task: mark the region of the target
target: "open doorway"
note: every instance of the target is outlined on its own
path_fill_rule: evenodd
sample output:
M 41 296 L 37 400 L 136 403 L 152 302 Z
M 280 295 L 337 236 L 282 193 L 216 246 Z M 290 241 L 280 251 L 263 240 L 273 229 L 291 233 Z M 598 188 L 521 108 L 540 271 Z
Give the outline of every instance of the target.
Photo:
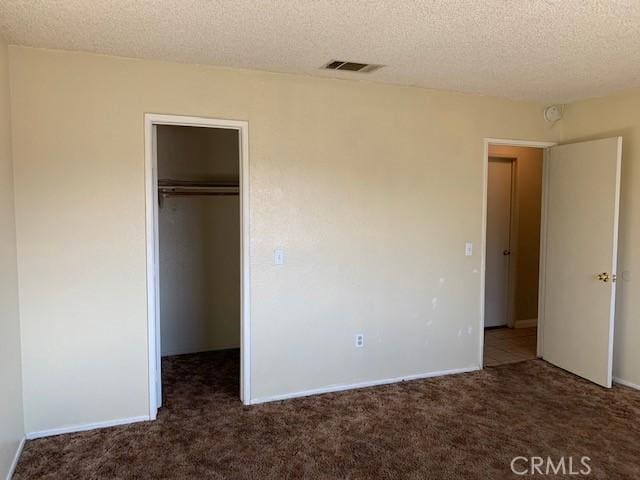
M 561 145 L 548 142 L 486 139 L 483 160 L 484 168 L 485 205 L 483 219 L 483 236 L 480 317 L 480 366 L 524 360 L 531 355 L 531 350 L 525 353 L 520 351 L 526 341 L 517 327 L 532 328 L 533 319 L 518 316 L 516 308 L 520 291 L 529 296 L 535 289 L 535 277 L 531 275 L 532 287 L 526 288 L 518 275 L 511 272 L 519 266 L 518 259 L 527 248 L 520 246 L 523 239 L 538 242 L 539 249 L 536 356 L 550 363 L 609 389 L 613 380 L 613 361 L 618 234 L 622 153 L 622 137 L 610 137 Z M 511 159 L 512 182 L 509 220 L 498 224 L 509 225 L 509 242 L 506 248 L 502 245 L 488 245 L 494 216 L 489 193 L 489 158 Z M 523 164 L 522 155 L 507 147 L 531 147 L 542 149 L 543 168 L 542 177 L 540 208 L 524 208 L 521 199 Z M 487 320 L 487 295 L 500 290 L 487 284 L 501 278 L 495 268 L 506 271 L 508 290 L 505 307 L 494 311 L 507 311 L 507 319 Z M 523 215 L 540 211 L 540 225 L 525 236 L 521 232 Z M 486 322 L 499 328 L 498 333 L 484 332 Z M 489 265 L 489 255 L 494 255 L 494 268 Z M 504 297 L 490 298 L 497 303 Z M 502 262 L 495 260 L 500 255 L 505 257 Z M 496 358 L 499 349 L 502 358 Z
M 147 114 L 145 118 L 147 147 L 147 254 L 149 329 L 149 371 L 150 417 L 155 419 L 158 408 L 172 399 L 172 392 L 191 391 L 190 395 L 218 395 L 222 392 L 216 386 L 224 385 L 225 394 L 235 396 L 248 404 L 250 399 L 249 382 L 248 222 L 248 187 L 247 124 L 243 122 Z
M 488 150 L 485 291 L 484 305 L 485 319 L 483 366 L 491 366 L 537 358 L 538 297 L 543 166 L 544 150 L 540 148 L 490 144 Z

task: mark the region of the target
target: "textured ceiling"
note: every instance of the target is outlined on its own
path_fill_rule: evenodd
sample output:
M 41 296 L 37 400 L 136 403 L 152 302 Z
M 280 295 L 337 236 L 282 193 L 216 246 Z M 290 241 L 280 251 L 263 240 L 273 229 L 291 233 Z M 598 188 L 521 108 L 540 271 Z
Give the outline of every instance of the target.
M 640 85 L 640 0 L 276 0 L 0 0 L 0 28 L 4 37 L 12 44 L 103 53 L 114 55 L 378 81 L 521 99 L 561 102 L 602 95 Z M 388 66 L 372 74 L 320 71 L 319 67 L 332 59 L 382 64 Z

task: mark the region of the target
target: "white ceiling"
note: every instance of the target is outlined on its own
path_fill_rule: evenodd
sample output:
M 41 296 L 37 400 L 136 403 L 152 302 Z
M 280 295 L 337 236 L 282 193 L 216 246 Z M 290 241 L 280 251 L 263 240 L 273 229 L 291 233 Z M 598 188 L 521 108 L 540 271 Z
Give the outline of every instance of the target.
M 640 85 L 640 0 L 227 0 L 0 0 L 0 31 L 11 44 L 96 52 L 112 55 L 360 79 L 547 102 L 562 102 L 602 95 Z M 332 59 L 382 64 L 388 66 L 371 74 L 320 71 L 319 67 Z

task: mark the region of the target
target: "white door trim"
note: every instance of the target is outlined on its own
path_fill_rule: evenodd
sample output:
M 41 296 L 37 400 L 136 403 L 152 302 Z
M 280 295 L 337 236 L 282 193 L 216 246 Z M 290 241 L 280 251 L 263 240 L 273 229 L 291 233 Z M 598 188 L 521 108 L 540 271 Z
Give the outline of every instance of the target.
M 482 164 L 483 165 L 482 208 L 481 246 L 480 250 L 481 254 L 481 262 L 480 273 L 481 283 L 479 304 L 480 314 L 480 323 L 478 335 L 479 349 L 478 360 L 480 369 L 483 369 L 484 346 L 485 304 L 485 291 L 486 257 L 487 213 L 488 175 L 489 153 L 489 145 L 505 145 L 519 147 L 529 147 L 545 149 L 557 145 L 557 142 L 534 141 L 524 140 L 489 138 L 484 138 L 484 144 Z M 541 245 L 541 260 L 540 267 L 543 268 L 542 257 L 542 243 Z M 540 333 L 539 335 L 538 348 L 540 348 Z M 542 317 L 539 313 L 539 321 L 542 322 Z M 543 208 L 541 215 L 545 215 L 543 203 Z M 542 330 L 539 323 L 538 333 Z M 545 188 L 543 184 L 543 202 Z M 542 278 L 542 269 L 540 272 L 540 278 Z M 544 221 L 544 217 L 540 220 Z
M 546 290 L 545 287 L 546 255 L 547 251 L 547 228 L 548 206 L 548 189 L 549 179 L 548 152 L 545 148 L 543 155 L 542 185 L 541 198 L 540 244 L 538 299 L 538 317 L 537 340 L 537 349 L 536 354 L 540 359 L 543 355 L 544 328 L 542 328 L 545 317 L 545 303 L 544 299 Z
M 155 420 L 160 402 L 158 395 L 159 370 L 157 366 L 160 358 L 159 312 L 158 305 L 159 293 L 158 282 L 159 274 L 158 267 L 157 172 L 157 161 L 155 148 L 156 138 L 156 125 L 168 125 L 236 129 L 239 134 L 240 164 L 239 169 L 240 181 L 239 185 L 241 256 L 241 340 L 240 397 L 244 404 L 250 404 L 251 397 L 250 382 L 251 351 L 250 314 L 249 199 L 249 163 L 248 122 L 244 121 L 187 116 L 168 115 L 147 113 L 144 117 L 145 141 L 146 230 L 148 353 L 149 419 Z

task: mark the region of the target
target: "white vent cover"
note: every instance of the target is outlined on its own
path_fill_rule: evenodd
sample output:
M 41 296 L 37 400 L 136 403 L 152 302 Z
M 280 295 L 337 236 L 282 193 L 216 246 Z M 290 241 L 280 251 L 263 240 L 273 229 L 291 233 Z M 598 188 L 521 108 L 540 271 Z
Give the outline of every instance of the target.
M 332 60 L 326 64 L 322 67 L 323 69 L 334 70 L 338 70 L 354 72 L 365 73 L 370 73 L 379 69 L 385 65 L 369 64 L 356 62 L 337 60 Z

